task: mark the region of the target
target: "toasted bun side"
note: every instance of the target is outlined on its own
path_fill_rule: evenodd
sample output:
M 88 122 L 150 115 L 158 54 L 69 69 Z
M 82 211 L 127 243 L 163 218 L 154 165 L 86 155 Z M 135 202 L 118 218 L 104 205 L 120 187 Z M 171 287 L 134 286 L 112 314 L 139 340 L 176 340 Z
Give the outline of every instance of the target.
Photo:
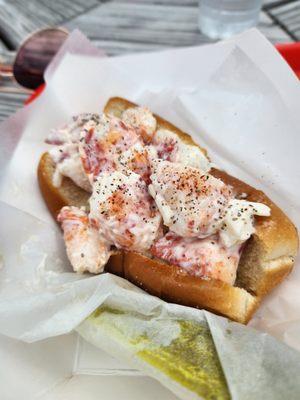
M 123 276 L 128 280 L 142 288 L 149 293 L 170 302 L 201 309 L 203 308 L 241 323 L 247 323 L 259 305 L 259 299 L 252 295 L 245 290 L 214 279 L 205 279 L 189 275 L 179 267 L 167 264 L 157 259 L 152 259 L 136 252 L 125 252 L 123 264 Z
M 271 217 L 256 217 L 256 232 L 247 243 L 242 255 L 238 269 L 237 280 L 234 287 L 216 280 L 190 276 L 179 267 L 133 252 L 115 251 L 105 268 L 106 271 L 124 277 L 151 294 L 156 295 L 168 301 L 184 305 L 207 309 L 242 323 L 247 323 L 259 305 L 260 299 L 274 287 L 279 284 L 292 269 L 298 246 L 298 238 L 296 229 L 288 218 L 264 193 L 231 176 L 220 170 L 213 169 L 211 173 L 233 187 L 238 195 L 246 192 L 247 200 L 261 202 L 271 207 Z M 54 165 L 49 154 L 45 153 L 41 158 L 38 169 L 38 179 L 42 194 L 49 209 L 55 219 L 61 208 L 66 205 L 85 206 L 90 195 L 78 187 L 69 178 L 64 178 L 61 187 L 55 188 L 52 181 L 54 170 Z M 126 100 L 121 98 L 111 98 L 107 104 L 103 112 L 120 117 L 123 111 L 136 105 Z M 159 128 L 168 129 L 175 133 L 188 144 L 197 145 L 191 137 L 160 117 L 156 116 Z
M 38 180 L 41 192 L 48 208 L 55 220 L 61 208 L 67 205 L 80 207 L 85 205 L 86 207 L 90 194 L 73 183 L 71 179 L 64 177 L 61 186 L 57 188 L 53 184 L 53 176 L 55 169 L 55 165 L 50 156 L 49 153 L 44 153 L 41 158 L 38 167 Z
M 247 194 L 247 200 L 251 201 L 264 203 L 271 208 L 271 217 L 256 217 L 255 222 L 256 232 L 247 243 L 246 247 L 243 251 L 237 273 L 237 278 L 236 285 L 244 288 L 258 296 L 262 297 L 281 282 L 292 269 L 298 248 L 298 237 L 296 228 L 282 210 L 273 203 L 264 193 L 237 179 L 229 175 L 223 171 L 213 169 L 211 173 L 233 187 L 237 195 Z

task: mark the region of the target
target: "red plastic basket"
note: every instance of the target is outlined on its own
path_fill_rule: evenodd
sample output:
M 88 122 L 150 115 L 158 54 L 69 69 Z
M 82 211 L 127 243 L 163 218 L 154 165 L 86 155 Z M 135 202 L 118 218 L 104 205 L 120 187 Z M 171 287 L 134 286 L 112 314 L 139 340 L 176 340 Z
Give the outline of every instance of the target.
M 45 88 L 45 84 L 40 85 L 27 99 L 26 99 L 24 103 L 26 105 L 30 103 L 36 99 L 34 98 L 37 98 L 42 92 Z
M 277 49 L 290 66 L 298 77 L 300 80 L 300 41 L 295 43 L 280 44 L 276 45 Z

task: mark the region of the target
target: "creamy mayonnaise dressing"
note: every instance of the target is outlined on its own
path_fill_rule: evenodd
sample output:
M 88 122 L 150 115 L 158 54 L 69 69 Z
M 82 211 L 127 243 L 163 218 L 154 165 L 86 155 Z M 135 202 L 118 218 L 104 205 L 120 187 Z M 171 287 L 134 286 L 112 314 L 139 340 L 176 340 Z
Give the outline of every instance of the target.
M 242 243 L 249 239 L 251 235 L 255 232 L 254 220 L 253 219 L 254 215 L 263 216 L 270 216 L 271 211 L 269 207 L 261 203 L 251 202 L 245 200 L 231 199 L 228 205 L 220 232 L 220 237 L 222 242 L 224 246 L 229 247 L 237 244 Z
M 78 143 L 83 128 L 86 123 L 92 123 L 96 124 L 99 119 L 99 115 L 94 113 L 83 113 L 76 116 L 73 116 L 70 122 L 56 129 L 51 130 L 46 140 L 46 143 L 51 144 L 57 145 L 61 145 L 65 143 Z
M 210 169 L 210 163 L 206 156 L 199 148 L 185 143 L 174 133 L 168 130 L 164 129 L 158 129 L 153 138 L 152 143 L 156 148 L 158 154 L 158 158 L 168 161 L 183 164 L 181 165 L 190 166 L 199 169 L 204 173 L 208 172 Z
M 113 171 L 117 169 L 117 160 L 120 155 L 129 149 L 134 145 L 142 141 L 136 130 L 117 118 L 111 117 L 109 118 L 105 116 L 100 119 L 98 125 L 95 127 L 84 127 L 80 137 L 79 149 L 84 170 L 92 184 L 98 175 L 104 172 Z
M 148 108 L 144 107 L 133 107 L 135 108 L 130 108 L 126 110 L 122 113 L 121 119 L 127 124 L 137 129 L 140 135 L 141 135 L 145 142 L 151 141 L 153 135 L 156 129 L 157 123 L 155 118 Z
M 105 266 L 110 256 L 110 246 L 106 240 L 101 235 L 97 229 L 92 226 L 89 222 L 88 216 L 84 209 L 80 209 L 76 207 L 63 207 L 60 212 L 57 219 L 62 224 L 62 228 L 64 232 L 64 238 L 68 257 L 73 267 L 74 271 L 82 273 L 86 271 L 93 273 L 98 273 L 103 272 Z
M 209 236 L 217 232 L 221 226 L 224 216 L 224 212 L 230 200 L 233 196 L 229 187 L 224 184 L 221 180 L 215 178 L 209 174 L 204 174 L 198 169 L 167 161 L 156 160 L 152 162 L 153 170 L 153 174 L 150 176 L 152 183 L 149 187 L 149 191 L 155 200 L 158 208 L 162 215 L 165 225 L 179 236 L 188 237 L 204 237 Z
M 55 171 L 53 177 L 53 183 L 56 188 L 61 186 L 63 176 L 68 177 L 75 183 L 80 187 L 88 192 L 92 192 L 92 187 L 84 170 L 78 150 L 78 144 L 74 143 L 66 143 L 62 145 L 53 147 L 49 150 L 49 154 L 56 165 Z
M 63 176 L 69 177 L 71 179 L 80 187 L 89 192 L 92 190 L 86 174 L 83 167 L 79 153 L 79 145 L 81 132 L 86 123 L 96 125 L 99 120 L 99 116 L 96 114 L 88 113 L 84 113 L 73 117 L 70 123 L 51 131 L 46 140 L 47 144 L 56 145 L 50 149 L 49 153 L 56 166 L 55 172 L 53 178 L 53 184 L 57 187 L 61 186 Z
M 118 157 L 118 162 L 117 169 L 127 175 L 127 170 L 132 171 L 141 176 L 144 181 L 148 184 L 150 183 L 151 168 L 151 164 L 152 160 L 157 159 L 157 153 L 155 148 L 151 145 L 144 145 L 138 142 L 123 153 Z
M 229 248 L 223 246 L 220 242 L 217 235 L 210 236 L 204 239 L 192 238 L 185 238 L 178 236 L 172 232 L 168 232 L 165 236 L 157 240 L 153 245 L 150 252 L 155 256 L 175 265 L 182 267 L 188 274 L 221 280 L 230 284 L 234 283 L 236 276 L 236 272 L 240 257 L 240 245 L 236 245 Z
M 90 199 L 90 218 L 98 227 L 100 233 L 111 243 L 117 247 L 134 250 L 142 252 L 148 250 L 161 231 L 161 217 L 153 201 L 148 193 L 146 184 L 137 173 L 128 171 L 126 175 L 118 171 L 110 173 L 105 173 L 98 177 L 93 188 L 93 193 Z

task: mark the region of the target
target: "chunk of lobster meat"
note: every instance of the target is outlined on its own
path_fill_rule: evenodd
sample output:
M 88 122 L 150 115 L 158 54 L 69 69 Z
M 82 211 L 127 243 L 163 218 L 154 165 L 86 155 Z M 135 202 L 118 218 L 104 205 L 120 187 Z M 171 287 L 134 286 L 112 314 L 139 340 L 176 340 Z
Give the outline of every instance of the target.
M 137 173 L 128 171 L 126 175 L 118 170 L 112 173 L 104 173 L 99 176 L 94 185 L 93 193 L 90 199 L 90 217 L 94 224 L 98 226 L 99 230 L 105 239 L 119 248 L 143 252 L 149 249 L 154 241 L 161 233 L 161 217 L 152 198 L 148 193 L 146 184 Z
M 87 176 L 84 170 L 78 150 L 78 144 L 72 143 L 66 143 L 59 146 L 55 146 L 48 151 L 50 155 L 55 164 L 55 171 L 53 175 L 53 183 L 55 187 L 60 187 L 62 182 L 63 176 L 70 178 L 77 185 L 88 192 L 92 192 L 91 185 Z
M 149 191 L 155 200 L 157 206 L 162 215 L 165 225 L 179 236 L 204 238 L 215 233 L 220 229 L 225 215 L 225 211 L 229 202 L 233 197 L 230 187 L 225 185 L 221 180 L 216 178 L 209 174 L 204 174 L 198 169 L 167 161 L 157 160 L 153 160 L 152 165 L 153 173 L 150 178 L 152 182 L 149 186 Z
M 151 181 L 150 182 L 151 168 L 151 161 L 157 157 L 157 153 L 154 147 L 150 145 L 145 146 L 138 142 L 125 152 L 118 157 L 118 165 L 117 169 L 127 175 L 127 171 L 129 170 L 141 176 L 142 180 L 148 185 Z
M 100 119 L 99 123 L 95 126 L 88 124 L 83 129 L 79 146 L 83 167 L 91 182 L 94 182 L 98 175 L 104 172 L 109 172 L 114 171 L 117 167 L 117 158 L 126 151 L 138 142 L 142 143 L 142 141 L 135 129 L 127 125 L 122 121 L 120 119 L 103 115 Z
M 220 280 L 233 286 L 236 278 L 236 273 L 240 257 L 240 253 L 241 245 L 233 246 L 229 248 L 222 246 L 218 236 L 214 235 L 204 239 L 192 238 L 184 238 L 178 236 L 172 232 L 168 232 L 165 236 L 157 240 L 151 248 L 151 253 L 155 256 L 173 265 L 179 266 L 186 272 L 191 275 L 206 278 Z
M 152 144 L 156 149 L 158 154 L 158 158 L 163 160 L 181 164 L 187 166 L 199 169 L 202 173 L 206 173 L 210 170 L 211 166 L 210 162 L 206 156 L 199 147 L 185 143 L 179 136 L 172 132 L 166 129 L 160 129 L 155 132 L 152 140 Z
M 65 143 L 78 143 L 80 139 L 81 132 L 83 128 L 86 123 L 94 124 L 94 125 L 98 124 L 100 118 L 99 114 L 93 113 L 83 113 L 72 117 L 71 121 L 64 125 L 57 128 L 51 130 L 46 140 L 46 143 L 56 145 L 61 145 Z
M 121 118 L 126 124 L 131 126 L 135 128 L 146 144 L 147 144 L 151 141 L 153 136 L 156 129 L 157 123 L 156 119 L 148 108 L 144 107 L 134 107 L 128 109 L 123 112 Z
M 60 222 L 64 233 L 64 238 L 67 254 L 71 264 L 75 272 L 81 272 L 99 273 L 103 272 L 105 266 L 111 254 L 110 250 L 110 246 L 106 240 L 102 237 L 97 228 L 90 223 L 87 213 L 82 209 L 75 207 L 63 207 L 60 212 L 57 218 L 58 222 Z

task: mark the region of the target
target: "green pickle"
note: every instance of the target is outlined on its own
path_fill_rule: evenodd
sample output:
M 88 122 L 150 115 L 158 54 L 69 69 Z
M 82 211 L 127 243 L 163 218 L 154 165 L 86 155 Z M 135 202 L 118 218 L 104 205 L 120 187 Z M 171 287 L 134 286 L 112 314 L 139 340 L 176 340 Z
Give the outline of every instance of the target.
M 117 341 L 123 346 L 130 349 L 136 356 L 173 380 L 185 388 L 208 400 L 223 400 L 231 399 L 226 382 L 208 326 L 205 322 L 201 323 L 192 321 L 180 320 L 172 320 L 172 324 L 176 324 L 179 333 L 171 342 L 166 345 L 159 344 L 158 340 L 154 340 L 155 334 L 155 330 L 151 329 L 151 337 L 148 337 L 147 332 L 140 332 L 133 327 L 139 327 L 139 319 L 142 325 L 148 319 L 138 314 L 120 311 L 106 307 L 100 307 L 89 317 L 89 321 L 96 324 L 108 333 L 110 337 Z M 164 324 L 168 321 L 158 320 L 157 335 L 159 335 L 159 324 Z M 152 322 L 149 317 L 150 325 Z

